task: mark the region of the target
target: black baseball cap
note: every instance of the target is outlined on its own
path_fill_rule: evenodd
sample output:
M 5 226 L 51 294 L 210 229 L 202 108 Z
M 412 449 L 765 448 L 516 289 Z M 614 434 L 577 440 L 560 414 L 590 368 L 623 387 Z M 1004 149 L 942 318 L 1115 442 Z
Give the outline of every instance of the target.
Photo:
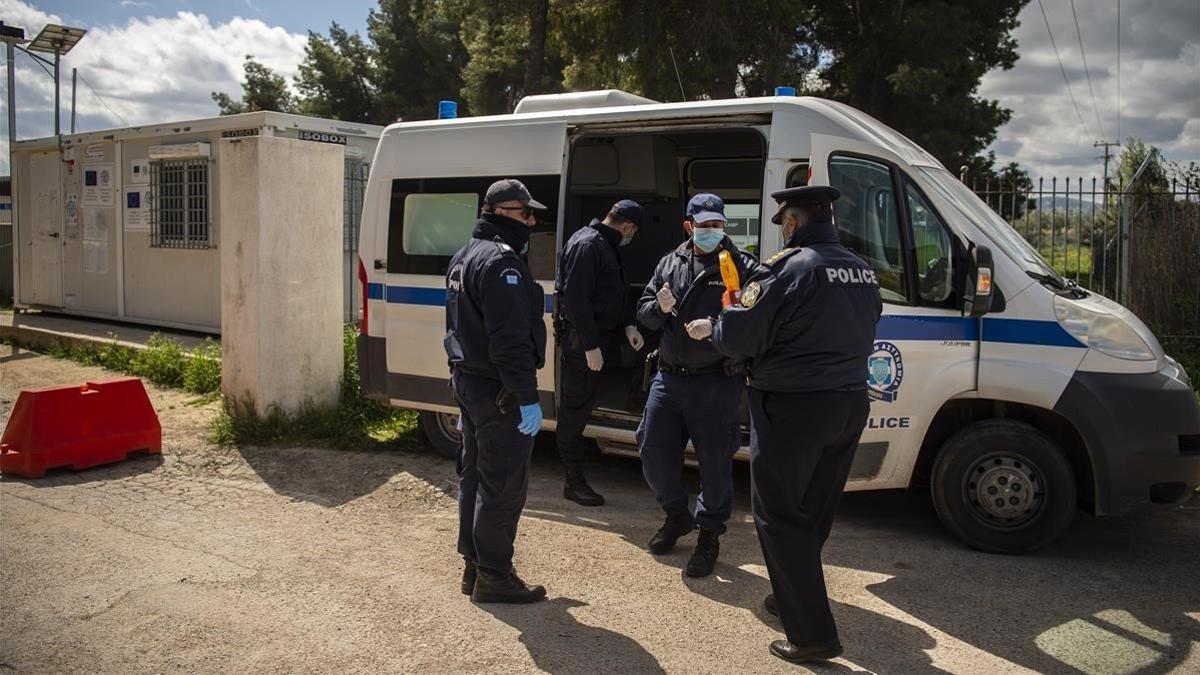
M 789 207 L 816 204 L 831 204 L 840 197 L 840 191 L 833 186 L 821 185 L 810 185 L 790 188 L 771 193 L 771 198 L 779 202 L 779 208 L 770 221 L 775 224 L 781 224 L 783 211 Z
M 502 179 L 495 182 L 488 188 L 484 200 L 484 205 L 493 206 L 503 202 L 515 200 L 533 209 L 546 210 L 546 206 L 534 199 L 524 184 L 516 179 Z
M 640 204 L 631 199 L 623 199 L 613 204 L 609 212 L 614 214 L 631 222 L 639 228 L 641 228 L 645 219 L 645 210 Z

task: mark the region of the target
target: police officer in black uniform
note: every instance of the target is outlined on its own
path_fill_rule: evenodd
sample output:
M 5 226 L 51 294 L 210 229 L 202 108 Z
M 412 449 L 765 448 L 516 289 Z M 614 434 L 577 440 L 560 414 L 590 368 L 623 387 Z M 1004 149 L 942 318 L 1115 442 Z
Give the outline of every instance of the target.
M 831 186 L 807 186 L 780 191 L 770 195 L 782 204 L 772 221 L 782 225 L 787 247 L 767 261 L 769 273 L 751 281 L 742 291 L 739 304 L 724 310 L 715 324 L 703 318 L 689 323 L 689 334 L 698 339 L 709 337 L 721 352 L 750 359 L 752 511 L 774 593 L 763 601 L 767 611 L 779 615 L 788 639 L 771 642 L 770 652 L 793 663 L 834 658 L 842 652 L 824 583 L 820 552 L 830 529 L 868 413 L 865 371 L 882 305 L 875 271 L 840 243 L 832 217 L 832 203 L 840 194 Z
M 513 544 L 526 497 L 533 440 L 543 422 L 535 372 L 544 365 L 546 335 L 543 321 L 544 303 L 542 287 L 534 281 L 520 252 L 527 246 L 534 209 L 545 209 L 519 180 L 505 179 L 490 185 L 470 241 L 452 257 L 447 277 L 446 332 L 444 343 L 451 369 L 454 393 L 460 408 L 463 442 L 458 469 L 460 478 L 458 550 L 465 560 L 461 591 L 476 602 L 527 603 L 545 598 L 545 588 L 525 584 L 512 568 Z
M 605 500 L 587 483 L 582 464 L 585 449 L 583 431 L 591 415 L 606 354 L 611 351 L 616 330 L 623 326 L 626 339 L 636 352 L 642 348 L 644 341 L 626 304 L 627 288 L 617 249 L 631 242 L 644 219 L 644 210 L 636 201 L 624 199 L 613 205 L 603 220 L 595 219 L 572 235 L 561 252 L 555 284 L 556 302 L 556 329 L 562 354 L 560 369 L 560 398 L 557 414 L 556 437 L 565 475 L 564 498 L 586 506 L 600 506 Z
M 678 539 L 698 527 L 701 534 L 685 569 L 689 577 L 704 577 L 712 572 L 719 553 L 718 537 L 726 531 L 726 523 L 733 509 L 732 459 L 740 445 L 740 415 L 745 376 L 741 359 L 727 357 L 716 350 L 710 342 L 691 340 L 684 326 L 694 319 L 718 315 L 727 288 L 718 264 L 721 251 L 728 251 L 739 281 L 760 269 L 756 258 L 737 249 L 724 230 L 727 221 L 721 197 L 704 193 L 693 196 L 686 207 L 684 227 L 690 238 L 661 259 L 638 304 L 637 318 L 647 329 L 662 331 L 656 374 L 652 380 L 644 413 L 637 434 L 645 477 L 667 518 L 647 546 L 653 554 L 670 552 Z M 682 484 L 685 445 L 691 439 L 699 462 L 701 488 L 692 513 L 688 509 L 688 496 Z

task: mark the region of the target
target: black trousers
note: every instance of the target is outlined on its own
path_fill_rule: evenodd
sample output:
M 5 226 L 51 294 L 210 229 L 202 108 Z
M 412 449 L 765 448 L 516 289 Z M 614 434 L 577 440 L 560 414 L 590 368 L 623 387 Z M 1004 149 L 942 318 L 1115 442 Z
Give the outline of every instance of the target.
M 457 371 L 452 381 L 461 414 L 463 441 L 459 464 L 459 518 L 458 551 L 466 559 L 494 572 L 505 574 L 512 570 L 513 546 L 517 532 L 518 522 L 526 500 L 529 470 L 534 438 L 516 430 L 521 418 L 515 401 L 502 413 L 496 402 L 502 387 L 500 381 Z
M 559 454 L 562 462 L 581 462 L 586 448 L 583 437 L 583 431 L 590 418 L 595 402 L 602 371 L 593 371 L 588 368 L 585 353 L 578 345 L 578 338 L 571 329 L 567 344 L 563 349 L 560 364 L 560 395 L 556 421 L 556 435 Z M 606 362 L 615 356 L 609 347 L 612 341 L 612 333 L 601 334 L 600 347 Z
M 828 601 L 820 553 L 829 533 L 870 408 L 866 391 L 801 393 L 766 392 L 752 388 L 749 396 L 752 421 L 751 448 L 752 512 L 785 633 L 790 643 L 802 647 L 831 645 L 839 640 Z

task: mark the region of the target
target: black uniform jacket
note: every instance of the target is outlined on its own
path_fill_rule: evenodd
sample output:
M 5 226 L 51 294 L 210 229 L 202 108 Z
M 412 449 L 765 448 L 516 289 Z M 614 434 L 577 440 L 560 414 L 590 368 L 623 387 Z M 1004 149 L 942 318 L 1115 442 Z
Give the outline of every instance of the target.
M 601 336 L 627 323 L 626 298 L 626 286 L 617 250 L 622 234 L 594 218 L 588 226 L 580 229 L 570 237 L 560 256 L 555 286 L 559 317 L 568 321 L 578 334 L 582 349 L 586 351 L 600 346 Z
M 834 223 L 807 223 L 791 235 L 786 248 L 765 262 L 768 270 L 745 285 L 739 304 L 724 310 L 715 325 L 712 342 L 721 353 L 750 359 L 749 372 L 750 387 L 766 391 L 801 392 L 866 389 L 867 360 L 873 349 L 876 325 L 881 314 L 882 304 L 875 272 L 855 254 L 840 244 Z
M 743 285 L 763 268 L 754 256 L 738 250 L 727 235 L 716 250 L 707 254 L 697 254 L 690 239 L 663 257 L 658 264 L 638 303 L 637 316 L 640 323 L 649 329 L 664 331 L 659 349 L 661 362 L 672 366 L 691 369 L 708 368 L 724 364 L 729 358 L 717 351 L 711 342 L 693 340 L 686 334 L 685 325 L 696 318 L 714 317 L 721 312 L 721 299 L 726 287 L 720 272 L 718 262 L 719 251 L 725 249 L 731 253 Z M 676 298 L 675 314 L 664 314 L 659 306 L 656 294 L 665 282 Z M 697 262 L 701 263 L 702 269 L 697 273 Z
M 534 281 L 525 261 L 517 251 L 523 250 L 529 240 L 528 226 L 498 214 L 484 213 L 476 224 L 470 241 L 452 257 L 447 275 L 446 330 L 444 344 L 452 371 L 457 366 L 467 371 L 499 379 L 522 406 L 538 402 L 536 371 L 544 365 L 546 333 L 543 317 L 545 303 L 542 287 Z

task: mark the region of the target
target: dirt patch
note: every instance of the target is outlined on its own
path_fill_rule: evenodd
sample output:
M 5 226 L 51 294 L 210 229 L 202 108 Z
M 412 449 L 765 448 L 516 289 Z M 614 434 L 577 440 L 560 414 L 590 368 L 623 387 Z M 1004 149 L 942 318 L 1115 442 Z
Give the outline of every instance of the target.
M 781 634 L 758 605 L 769 589 L 748 510 L 744 467 L 737 471 L 738 498 L 716 575 L 699 581 L 680 573 L 695 539 L 687 537 L 673 554 L 654 558 L 642 548 L 662 519 L 634 461 L 601 458 L 589 473 L 610 504 L 591 510 L 562 500 L 559 468 L 552 452 L 535 455 L 529 498 L 517 545 L 517 565 L 525 579 L 548 586 L 550 601 L 525 607 L 475 606 L 459 593 L 453 463 L 412 448 L 364 452 L 307 448 L 219 448 L 206 441 L 216 406 L 181 391 L 148 388 L 164 429 L 164 453 L 78 473 L 58 472 L 36 481 L 2 479 L 0 488 L 0 667 L 26 672 L 299 671 L 378 672 L 795 672 L 793 667 L 768 657 L 766 645 Z M 1035 557 L 992 556 L 966 550 L 940 530 L 924 496 L 901 494 L 849 494 L 826 551 L 826 577 L 847 652 L 832 669 L 910 672 L 934 669 L 999 672 L 1122 669 L 1200 671 L 1200 587 L 1193 564 L 1200 554 L 1200 508 L 1192 507 L 1145 519 L 1101 521 L 1081 516 L 1064 542 Z M 108 377 L 103 371 L 3 348 L 0 352 L 0 422 L 6 421 L 19 389 Z

